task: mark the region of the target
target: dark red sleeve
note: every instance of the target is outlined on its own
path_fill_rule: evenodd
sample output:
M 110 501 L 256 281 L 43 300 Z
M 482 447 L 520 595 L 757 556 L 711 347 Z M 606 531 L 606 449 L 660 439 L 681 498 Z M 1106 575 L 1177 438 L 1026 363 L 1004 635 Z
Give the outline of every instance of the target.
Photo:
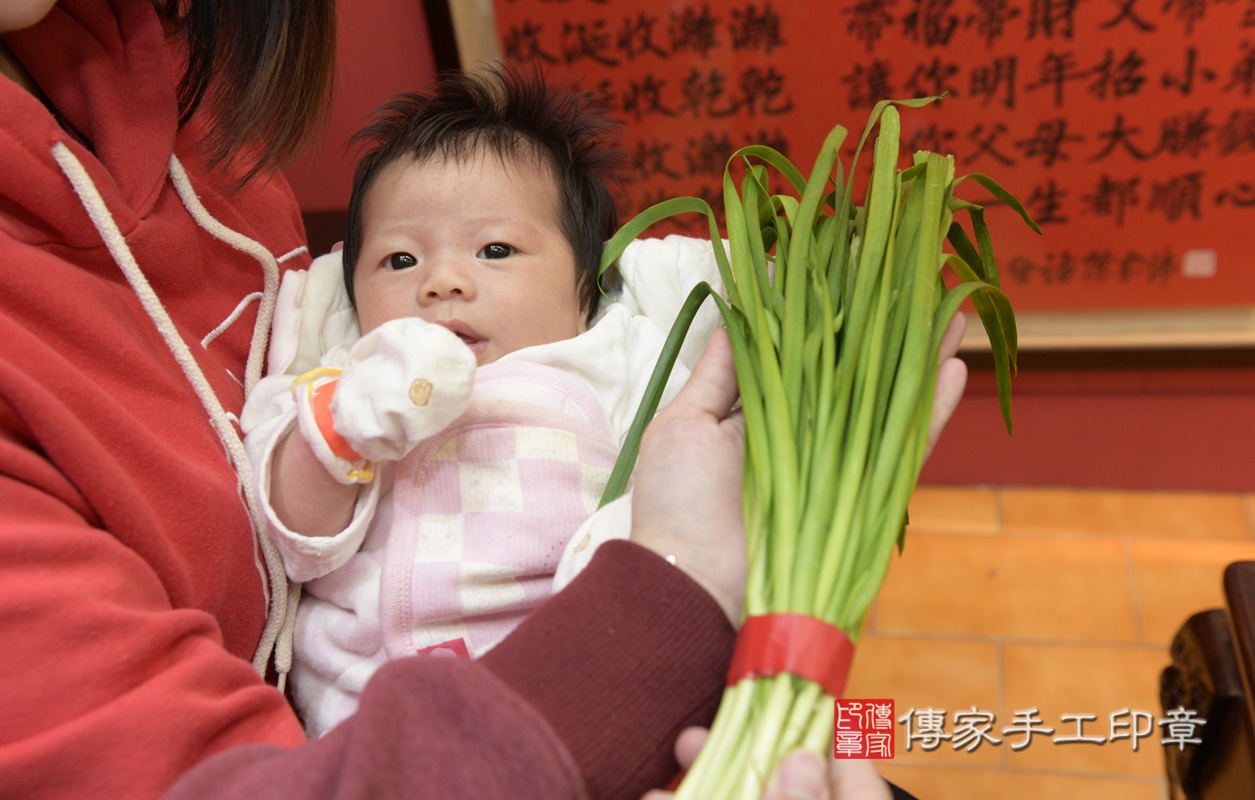
M 402 659 L 386 665 L 369 683 L 357 714 L 320 740 L 289 750 L 260 745 L 239 747 L 209 759 L 185 776 L 165 797 L 181 800 L 205 798 L 520 798 L 635 798 L 668 780 L 677 769 L 670 751 L 677 733 L 688 724 L 709 724 L 719 699 L 735 633 L 717 605 L 679 570 L 635 544 L 616 542 L 605 545 L 579 579 L 531 615 L 514 633 L 478 662 L 449 659 Z
M 721 697 L 736 634 L 720 607 L 682 572 L 648 550 L 622 541 L 604 544 L 587 571 L 537 613 L 526 619 L 519 629 L 480 661 L 542 713 L 582 769 L 591 797 L 637 799 L 647 790 L 664 784 L 679 770 L 673 756 L 674 739 L 685 726 L 710 724 Z

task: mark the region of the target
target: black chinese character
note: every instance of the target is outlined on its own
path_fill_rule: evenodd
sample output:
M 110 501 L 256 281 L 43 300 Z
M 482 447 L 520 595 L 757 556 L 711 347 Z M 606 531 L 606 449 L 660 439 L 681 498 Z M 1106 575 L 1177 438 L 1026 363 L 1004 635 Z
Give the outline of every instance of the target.
M 1195 112 L 1189 112 L 1171 117 L 1163 121 L 1158 152 L 1165 152 L 1175 155 L 1185 155 L 1197 158 L 1202 150 L 1210 146 L 1210 137 L 1214 129 L 1208 118 L 1211 109 L 1203 109 Z
M 927 47 L 946 46 L 959 23 L 958 17 L 951 12 L 952 0 L 911 0 L 913 8 L 903 19 L 903 31 L 905 36 Z
M 666 59 L 668 53 L 654 42 L 653 35 L 654 26 L 658 21 L 657 17 L 640 12 L 635 18 L 626 17 L 617 38 L 619 52 L 623 53 L 630 61 L 649 52 Z
M 875 44 L 882 36 L 885 29 L 893 25 L 894 19 L 888 12 L 888 8 L 894 4 L 894 0 L 859 0 L 853 5 L 844 7 L 840 10 L 849 17 L 846 27 L 846 32 L 865 45 L 868 52 L 872 52 Z
M 1110 278 L 1115 255 L 1111 250 L 1093 250 L 1086 254 L 1082 264 L 1082 280 L 1089 282 L 1105 282 Z
M 1218 193 L 1215 202 L 1217 206 L 1229 204 L 1239 208 L 1248 208 L 1255 207 L 1255 183 L 1244 181 L 1238 181 L 1233 188 L 1224 190 Z
M 913 132 L 907 143 L 906 152 L 925 151 L 941 154 L 946 154 L 952 152 L 950 142 L 956 138 L 957 134 L 954 129 L 939 127 L 934 123 L 920 128 Z
M 731 10 L 732 19 L 729 26 L 733 51 L 751 49 L 770 54 L 773 49 L 785 43 L 781 36 L 781 18 L 768 1 L 760 12 L 756 4 L 751 3 L 742 10 Z
M 1121 7 L 1118 14 L 1110 20 L 1097 26 L 1101 29 L 1110 29 L 1115 27 L 1123 21 L 1127 19 L 1130 23 L 1143 32 L 1153 32 L 1156 28 L 1151 24 L 1138 17 L 1132 7 L 1137 4 L 1137 0 L 1123 0 Z
M 1244 52 L 1239 60 L 1234 66 L 1231 72 L 1231 82 L 1224 87 L 1225 92 L 1239 87 L 1244 96 L 1250 96 L 1255 82 L 1255 43 L 1247 41 L 1243 43 Z
M 620 106 L 625 113 L 632 115 L 636 121 L 649 114 L 661 114 L 665 116 L 674 116 L 676 112 L 664 105 L 662 101 L 662 90 L 666 82 L 659 79 L 652 74 L 647 74 L 642 78 L 629 80 L 627 89 L 620 94 Z
M 1023 285 L 1030 282 L 1034 273 L 1037 269 L 1036 265 L 1029 258 L 1022 256 L 1015 256 L 1011 260 L 1007 267 L 1007 271 L 1010 275 L 1015 283 L 1019 285 Z
M 604 31 L 605 21 L 600 19 L 592 22 L 591 24 L 564 22 L 561 44 L 564 61 L 569 64 L 587 58 L 607 66 L 617 66 L 619 61 L 608 55 L 612 48 L 611 36 Z
M 1191 95 L 1196 75 L 1203 81 L 1210 83 L 1215 81 L 1217 77 L 1215 70 L 1203 68 L 1196 68 L 1197 54 L 1196 48 L 1192 46 L 1186 49 L 1186 64 L 1181 76 L 1175 76 L 1167 72 L 1162 75 L 1161 83 L 1165 89 L 1178 89 L 1182 95 Z
M 1075 258 L 1071 251 L 1066 250 L 1056 254 L 1047 254 L 1047 271 L 1044 275 L 1046 283 L 1068 284 L 1076 272 Z
M 670 48 L 672 52 L 683 50 L 693 51 L 705 59 L 711 49 L 717 48 L 716 29 L 720 18 L 712 16 L 708 4 L 703 4 L 699 12 L 695 12 L 692 7 L 685 7 L 681 13 L 672 12 L 670 16 Z
M 1057 34 L 1066 39 L 1072 39 L 1074 32 L 1074 19 L 1076 7 L 1082 0 L 1030 0 L 1027 38 L 1031 39 L 1040 34 L 1047 38 L 1054 38 Z
M 689 176 L 711 176 L 722 178 L 728 160 L 735 148 L 726 131 L 717 136 L 708 130 L 699 138 L 689 140 L 689 146 L 685 154 Z
M 1038 225 L 1061 224 L 1068 222 L 1068 217 L 1062 213 L 1063 200 L 1069 193 L 1061 187 L 1057 185 L 1054 179 L 1048 179 L 1046 183 L 1036 186 L 1024 205 Z
M 1056 106 L 1063 106 L 1064 88 L 1067 82 L 1081 80 L 1088 76 L 1087 72 L 1075 69 L 1076 64 L 1071 51 L 1064 53 L 1049 52 L 1042 58 L 1040 77 L 1036 82 L 1027 85 L 1025 89 L 1032 90 L 1045 87 L 1052 87 L 1054 91 L 1054 101 Z
M 1016 108 L 1015 89 L 1015 80 L 1018 58 L 1014 55 L 1006 55 L 998 58 L 988 65 L 973 67 L 970 76 L 970 94 L 981 99 L 982 105 L 989 105 L 1001 93 L 1001 102 L 1008 109 Z
M 1063 151 L 1066 143 L 1085 141 L 1083 136 L 1067 133 L 1067 119 L 1060 117 L 1039 122 L 1032 137 L 1014 142 L 1027 159 L 1040 158 L 1043 166 L 1050 167 L 1057 161 L 1070 161 L 1070 156 Z
M 716 118 L 728 116 L 737 110 L 737 104 L 730 98 L 725 98 L 725 77 L 717 68 L 706 74 L 694 67 L 683 82 L 682 91 L 685 101 L 680 111 L 690 110 L 695 119 L 703 115 Z
M 783 95 L 783 78 L 773 66 L 764 70 L 758 67 L 749 67 L 740 75 L 739 86 L 742 96 L 736 106 L 747 108 L 751 116 L 760 113 L 767 115 L 777 115 L 792 110 L 793 104 L 792 98 Z
M 1098 134 L 1098 138 L 1107 142 L 1106 147 L 1090 159 L 1091 163 L 1105 159 L 1118 146 L 1123 145 L 1126 151 L 1137 160 L 1142 161 L 1149 159 L 1154 153 L 1147 153 L 1140 150 L 1133 144 L 1131 137 L 1141 132 L 1141 128 L 1133 127 L 1126 128 L 1122 113 L 1116 113 L 1112 128 Z
M 987 48 L 992 48 L 995 42 L 1003 36 L 1007 25 L 1010 21 L 1021 14 L 1020 8 L 1012 8 L 1010 0 L 974 0 L 975 11 L 968 16 L 964 23 L 966 28 L 975 28 L 977 32 L 985 41 Z
M 1218 153 L 1223 156 L 1240 153 L 1248 153 L 1255 152 L 1255 109 L 1246 108 L 1232 111 L 1224 123 L 1217 129 L 1216 138 Z
M 850 108 L 871 108 L 879 101 L 889 98 L 895 93 L 889 81 L 891 70 L 890 62 L 882 60 L 872 60 L 865 65 L 861 63 L 856 64 L 852 73 L 842 78 L 842 82 L 850 86 L 847 103 Z
M 1191 34 L 1196 23 L 1205 17 L 1207 0 L 1164 0 L 1163 11 L 1168 12 L 1175 6 L 1177 18 L 1185 24 L 1187 34 Z
M 667 151 L 671 149 L 671 143 L 665 143 L 657 139 L 653 139 L 647 142 L 642 140 L 637 142 L 633 157 L 633 162 L 641 178 L 647 178 L 654 175 L 661 175 L 675 179 L 681 178 L 681 174 L 670 168 L 666 162 Z
M 1182 175 L 1173 177 L 1166 181 L 1152 183 L 1150 195 L 1146 211 L 1161 211 L 1169 221 L 1175 221 L 1188 214 L 1196 219 L 1201 219 L 1202 171 L 1196 171 Z
M 1124 180 L 1116 180 L 1104 174 L 1099 180 L 1094 192 L 1081 198 L 1086 212 L 1095 216 L 1113 218 L 1117 226 L 1123 226 L 1126 210 L 1139 205 L 1138 187 L 1141 179 L 1137 177 Z
M 1130 50 L 1118 63 L 1115 59 L 1114 51 L 1108 47 L 1104 60 L 1091 71 L 1094 78 L 1089 87 L 1090 92 L 1100 99 L 1117 98 L 1136 95 L 1146 80 L 1143 70 L 1146 62 L 1135 49 Z
M 1158 280 L 1164 283 L 1170 277 L 1173 258 L 1170 248 L 1148 256 L 1135 251 L 1129 251 L 1120 259 L 1118 275 L 1118 279 L 1123 283 L 1130 283 L 1142 273 L 1148 283 Z
M 1167 283 L 1172 273 L 1172 267 L 1176 260 L 1170 247 L 1151 254 L 1146 258 L 1147 280 L 1151 282 Z
M 505 33 L 503 49 L 507 59 L 516 63 L 523 63 L 531 61 L 540 61 L 552 64 L 558 63 L 559 59 L 555 56 L 547 52 L 541 47 L 540 38 L 543 27 L 525 19 L 520 26 L 513 27 Z
M 958 71 L 958 66 L 952 63 L 944 63 L 938 58 L 934 58 L 930 64 L 918 64 L 904 86 L 907 92 L 914 96 L 926 96 L 947 94 L 957 97 L 959 93 L 950 82 Z
M 968 138 L 977 145 L 977 150 L 966 159 L 973 162 L 979 157 L 987 154 L 1002 164 L 1008 166 L 1013 166 L 1016 162 L 995 148 L 996 140 L 1007 133 L 1007 127 L 1001 123 L 996 123 L 987 132 L 983 123 L 977 125 L 969 134 Z

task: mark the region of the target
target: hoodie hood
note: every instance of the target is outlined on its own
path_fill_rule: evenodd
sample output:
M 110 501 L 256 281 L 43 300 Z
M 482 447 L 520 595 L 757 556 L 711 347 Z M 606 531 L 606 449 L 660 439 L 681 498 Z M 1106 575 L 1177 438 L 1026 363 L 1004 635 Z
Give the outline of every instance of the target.
M 257 180 L 235 193 L 221 190 L 233 177 L 209 174 L 200 156 L 195 121 L 179 131 L 174 65 L 164 26 L 148 0 L 61 0 L 37 26 L 3 37 L 39 89 L 39 97 L 0 77 L 0 284 L 0 371 L 14 378 L 0 390 L 22 398 L 16 414 L 42 436 L 80 436 L 81 443 L 61 450 L 58 468 L 86 490 L 103 528 L 160 563 L 173 602 L 212 610 L 233 653 L 252 653 L 259 672 L 285 621 L 290 595 L 277 552 L 260 531 L 260 515 L 252 494 L 253 476 L 235 421 L 245 392 L 260 378 L 282 264 L 298 268 L 309 262 L 299 211 L 283 179 Z M 220 594 L 222 576 L 200 573 L 195 565 L 222 562 L 224 549 L 236 553 L 234 583 L 254 587 L 256 604 Z M 214 495 L 214 512 L 185 513 L 184 505 Z M 123 519 L 127 492 L 145 520 Z M 252 526 L 254 539 L 222 538 L 221 533 Z M 190 586 L 190 573 L 209 579 Z
M 150 211 L 162 188 L 178 131 L 176 93 L 163 27 L 150 3 L 125 0 L 60 0 L 43 20 L 31 28 L 7 34 L 3 39 L 68 126 L 83 136 L 87 144 L 77 141 L 43 102 L 9 80 L 0 77 L 0 143 L 6 167 L 0 174 L 0 225 L 14 238 L 32 244 L 59 241 L 74 247 L 90 247 L 99 244 L 99 235 L 85 216 L 50 152 L 54 143 L 64 142 L 85 166 L 125 236 Z

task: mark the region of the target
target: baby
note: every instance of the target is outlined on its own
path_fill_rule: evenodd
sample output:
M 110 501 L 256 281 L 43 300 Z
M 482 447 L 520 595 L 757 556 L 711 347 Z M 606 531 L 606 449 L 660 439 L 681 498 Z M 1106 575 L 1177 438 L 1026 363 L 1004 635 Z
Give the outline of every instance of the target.
M 598 271 L 603 243 L 618 227 L 607 179 L 614 155 L 602 142 L 610 127 L 587 95 L 505 69 L 479 76 L 448 76 L 430 94 L 397 98 L 356 138 L 374 143 L 357 166 L 342 257 L 343 282 L 361 337 L 347 325 L 343 344 L 325 351 L 316 370 L 267 378 L 250 397 L 243 421 L 259 476 L 258 492 L 291 581 L 305 584 L 294 638 L 293 696 L 313 737 L 350 715 L 368 678 L 386 659 L 428 652 L 477 657 L 499 641 L 551 592 L 565 551 L 567 575 L 592 553 L 568 542 L 595 509 L 665 338 L 666 328 L 621 301 L 599 311 Z M 308 329 L 316 274 L 325 275 L 336 254 L 317 260 L 301 290 L 283 293 Z M 282 308 L 272 346 L 271 375 L 292 370 L 275 352 L 284 352 Z M 689 373 L 678 363 L 663 398 L 667 401 Z M 713 258 L 705 274 L 674 288 L 676 308 L 692 282 L 713 276 Z

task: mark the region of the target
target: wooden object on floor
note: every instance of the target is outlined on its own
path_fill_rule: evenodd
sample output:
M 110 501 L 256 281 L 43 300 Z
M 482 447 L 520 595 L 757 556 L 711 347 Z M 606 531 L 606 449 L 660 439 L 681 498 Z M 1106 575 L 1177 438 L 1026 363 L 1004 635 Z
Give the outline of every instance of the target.
M 1195 710 L 1207 723 L 1197 733 L 1203 743 L 1182 749 L 1172 746 L 1164 748 L 1172 800 L 1230 800 L 1234 798 L 1255 798 L 1255 693 L 1251 692 L 1255 673 L 1255 562 L 1238 562 L 1227 567 L 1223 576 L 1227 608 L 1201 612 L 1191 617 L 1175 636 L 1171 646 L 1172 663 L 1161 675 L 1160 700 L 1164 713 L 1179 707 Z

